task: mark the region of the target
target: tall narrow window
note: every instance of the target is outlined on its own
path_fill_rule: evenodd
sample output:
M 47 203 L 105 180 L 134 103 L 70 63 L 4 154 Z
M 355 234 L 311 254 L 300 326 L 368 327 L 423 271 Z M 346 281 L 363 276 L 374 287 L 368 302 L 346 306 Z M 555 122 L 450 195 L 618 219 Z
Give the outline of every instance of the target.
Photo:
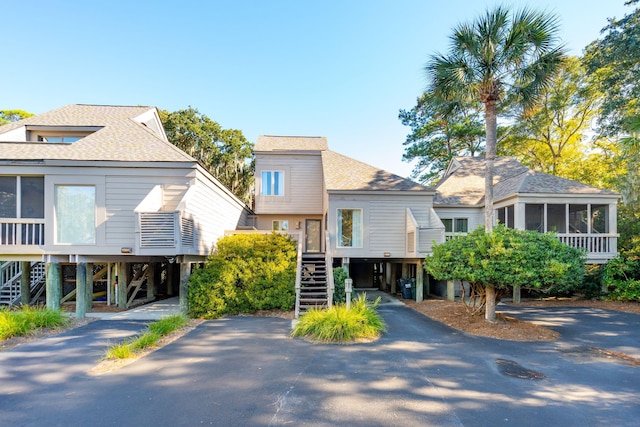
M 17 178 L 14 176 L 0 176 L 0 218 L 17 218 Z
M 21 193 L 20 214 L 20 218 L 44 218 L 44 177 L 21 177 L 20 182 L 20 195 Z
M 609 233 L 609 212 L 608 205 L 591 205 L 591 219 L 592 233 Z
M 56 242 L 60 244 L 95 244 L 96 237 L 95 186 L 88 186 L 56 185 L 55 190 L 56 237 Z
M 569 233 L 588 233 L 588 221 L 589 220 L 587 212 L 588 212 L 586 204 L 582 204 L 578 205 L 571 204 L 569 207 Z
M 566 233 L 566 204 L 547 204 L 547 231 L 550 231 L 558 233 Z
M 544 205 L 540 204 L 526 204 L 525 209 L 525 218 L 526 230 L 536 231 L 540 232 L 544 232 Z
M 338 209 L 337 214 L 337 225 L 338 247 L 348 247 L 361 248 L 363 244 L 363 236 L 362 213 L 362 209 Z
M 267 196 L 280 196 L 284 195 L 284 172 L 280 171 L 261 171 L 261 194 Z
M 456 218 L 454 224 L 455 226 L 454 231 L 458 233 L 467 233 L 468 231 L 468 219 L 466 218 Z

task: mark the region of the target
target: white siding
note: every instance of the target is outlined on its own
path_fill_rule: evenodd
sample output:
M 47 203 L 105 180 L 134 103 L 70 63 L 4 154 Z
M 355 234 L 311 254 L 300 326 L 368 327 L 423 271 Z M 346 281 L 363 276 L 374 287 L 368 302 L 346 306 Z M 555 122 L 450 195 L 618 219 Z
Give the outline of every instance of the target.
M 367 258 L 383 258 L 385 253 L 390 253 L 390 258 L 408 258 L 406 241 L 407 227 L 407 213 L 405 209 L 409 208 L 419 224 L 429 224 L 429 213 L 432 207 L 432 196 L 423 194 L 409 193 L 390 193 L 375 192 L 368 194 L 329 194 L 328 225 L 334 257 Z M 363 248 L 336 248 L 337 214 L 337 209 L 363 209 Z
M 269 154 L 261 153 L 256 155 L 255 188 L 255 214 L 323 214 L 323 179 L 321 158 L 319 154 Z M 285 175 L 285 196 L 261 196 L 261 171 L 283 171 Z

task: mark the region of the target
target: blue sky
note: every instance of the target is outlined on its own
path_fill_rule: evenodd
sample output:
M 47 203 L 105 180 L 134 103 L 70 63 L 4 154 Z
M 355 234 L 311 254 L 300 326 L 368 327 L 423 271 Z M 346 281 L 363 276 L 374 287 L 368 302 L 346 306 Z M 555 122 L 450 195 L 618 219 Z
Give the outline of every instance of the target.
M 23 109 L 37 114 L 71 103 L 126 105 L 152 105 L 172 111 L 192 106 L 227 128 L 239 128 L 252 143 L 260 134 L 326 136 L 332 150 L 407 177 L 413 167 L 401 161 L 407 129 L 397 118 L 399 109 L 410 109 L 427 84 L 422 69 L 430 54 L 448 51 L 448 37 L 456 23 L 471 20 L 497 2 L 476 0 L 418 1 L 401 0 L 375 1 L 342 0 L 307 1 L 229 0 L 138 1 L 133 0 L 35 1 L 8 1 L 3 3 L 3 59 L 0 64 L 0 109 Z M 502 2 L 516 8 L 524 5 L 557 13 L 561 23 L 561 36 L 570 53 L 578 56 L 587 44 L 598 38 L 609 17 L 621 18 L 633 9 L 620 0 L 534 0 Z

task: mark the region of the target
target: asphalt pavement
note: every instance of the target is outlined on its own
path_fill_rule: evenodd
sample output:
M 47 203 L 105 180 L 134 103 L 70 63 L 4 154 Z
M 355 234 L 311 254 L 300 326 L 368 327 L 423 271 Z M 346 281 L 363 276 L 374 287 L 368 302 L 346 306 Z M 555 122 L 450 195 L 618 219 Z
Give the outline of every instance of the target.
M 536 321 L 551 319 L 564 336 L 555 343 L 520 343 L 476 337 L 453 330 L 400 305 L 391 303 L 378 307 L 389 328 L 376 343 L 349 345 L 318 345 L 289 337 L 290 320 L 242 316 L 204 322 L 179 340 L 119 370 L 93 377 L 86 373 L 112 340 L 130 336 L 145 326 L 144 320 L 100 320 L 75 330 L 0 352 L 0 424 L 15 426 L 192 426 L 197 425 L 242 426 L 288 425 L 339 426 L 631 426 L 640 424 L 640 369 L 588 348 L 612 348 L 634 354 L 640 349 L 639 316 L 606 311 L 508 308 L 511 315 L 528 317 Z

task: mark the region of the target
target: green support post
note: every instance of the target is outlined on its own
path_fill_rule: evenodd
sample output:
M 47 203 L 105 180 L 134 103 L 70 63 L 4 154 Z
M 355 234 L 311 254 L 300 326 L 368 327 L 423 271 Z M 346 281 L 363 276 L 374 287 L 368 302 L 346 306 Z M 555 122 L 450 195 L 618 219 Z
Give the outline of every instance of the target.
M 127 264 L 121 261 L 118 265 L 118 271 L 117 292 L 116 296 L 117 306 L 120 308 L 126 308 L 127 300 L 127 289 L 128 283 Z
M 31 262 L 27 261 L 23 261 L 21 264 L 20 290 L 20 301 L 22 305 L 29 305 L 31 297 L 31 282 Z
M 61 275 L 60 264 L 56 262 L 50 262 L 46 264 L 46 303 L 47 309 L 54 310 L 60 309 L 61 303 L 60 304 L 62 291 L 61 282 Z
M 78 262 L 76 265 L 76 318 L 81 319 L 85 318 L 86 310 L 87 277 L 87 264 L 83 262 Z

